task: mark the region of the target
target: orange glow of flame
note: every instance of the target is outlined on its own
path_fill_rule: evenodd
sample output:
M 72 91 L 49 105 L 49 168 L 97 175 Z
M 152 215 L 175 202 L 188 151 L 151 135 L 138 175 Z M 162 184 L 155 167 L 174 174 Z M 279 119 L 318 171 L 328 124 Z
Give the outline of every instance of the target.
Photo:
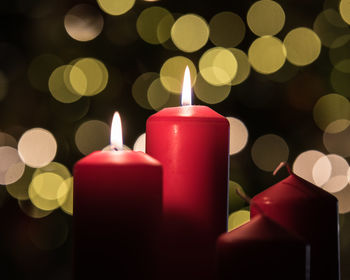
M 181 102 L 182 106 L 185 106 L 192 105 L 191 85 L 191 81 L 189 68 L 190 67 L 186 66 L 183 83 L 182 92 Z
M 123 140 L 122 131 L 121 120 L 120 116 L 118 112 L 115 112 L 113 118 L 111 129 L 110 142 L 113 147 L 118 150 L 123 150 Z

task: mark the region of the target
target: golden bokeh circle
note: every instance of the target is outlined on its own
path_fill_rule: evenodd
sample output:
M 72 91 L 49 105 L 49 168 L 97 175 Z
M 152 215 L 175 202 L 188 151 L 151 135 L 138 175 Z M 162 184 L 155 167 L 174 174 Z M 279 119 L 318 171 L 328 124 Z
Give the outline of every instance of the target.
M 20 179 L 13 183 L 6 186 L 7 192 L 13 197 L 19 200 L 28 200 L 29 198 L 28 192 L 28 188 L 32 180 L 34 169 L 30 168 L 31 167 L 26 166 L 23 174 L 20 178 Z
M 300 66 L 304 66 L 310 64 L 316 60 L 320 54 L 321 50 L 321 42 L 317 34 L 312 30 L 308 28 L 303 27 L 299 27 L 292 30 L 287 34 L 284 40 L 284 44 L 287 52 L 287 58 L 289 62 L 295 65 Z
M 171 31 L 171 37 L 173 41 L 177 48 L 185 52 L 193 52 L 197 51 L 203 47 L 207 42 L 209 38 L 209 28 L 207 23 L 204 18 L 200 17 L 199 15 L 193 14 L 186 14 L 177 19 L 173 25 Z
M 58 202 L 62 210 L 66 213 L 70 215 L 73 215 L 73 177 L 69 177 L 64 180 L 60 186 L 59 186 L 57 195 L 58 199 Z
M 18 200 L 18 204 L 21 210 L 28 216 L 32 218 L 36 218 L 37 219 L 45 217 L 51 214 L 53 212 L 49 210 L 48 211 L 44 210 L 43 210 L 37 207 L 28 199 L 26 200 Z
M 348 0 L 341 0 L 339 4 L 339 11 L 342 18 L 347 24 L 350 24 L 350 1 Z
M 196 67 L 191 60 L 183 56 L 178 56 L 167 59 L 164 63 L 161 68 L 160 73 L 160 79 L 164 87 L 169 91 L 173 93 L 181 94 L 185 70 L 187 66 L 189 67 L 191 79 L 191 84 L 193 85 L 196 79 L 197 73 Z
M 321 97 L 316 103 L 313 109 L 313 117 L 315 122 L 319 128 L 323 131 L 327 129 L 331 133 L 336 133 L 342 131 L 346 128 L 347 124 L 345 123 L 338 123 L 338 125 L 331 127 L 327 127 L 332 123 L 338 120 L 350 120 L 350 107 L 349 102 L 347 98 L 343 96 L 338 94 L 332 93 L 333 94 L 328 94 Z
M 262 0 L 254 3 L 249 9 L 247 15 L 247 23 L 249 27 L 253 33 L 259 36 L 274 35 L 281 31 L 284 25 L 285 21 L 285 14 L 283 8 L 277 2 L 269 0 Z
M 216 14 L 209 22 L 210 33 L 209 37 L 212 43 L 218 46 L 227 48 L 236 46 L 240 44 L 244 38 L 246 30 L 245 24 L 244 23 L 240 16 L 232 12 L 227 11 Z
M 245 52 L 239 49 L 235 48 L 229 48 L 228 50 L 232 52 L 237 62 L 237 72 L 233 79 L 231 81 L 231 85 L 236 85 L 240 84 L 246 80 L 249 76 L 250 75 L 251 67 L 249 62 L 248 57 Z
M 234 78 L 237 72 L 237 61 L 234 55 L 230 50 L 220 47 L 215 47 L 206 51 L 201 57 L 199 63 L 199 70 L 203 78 L 209 83 L 213 85 L 219 86 L 229 84 L 231 84 L 231 82 Z
M 241 226 L 242 225 L 250 221 L 250 211 L 248 210 L 239 210 L 229 215 L 228 222 L 228 231 L 230 231 Z
M 137 19 L 136 25 L 137 31 L 139 35 L 142 39 L 148 43 L 153 44 L 161 44 L 165 42 L 170 38 L 170 34 L 171 28 L 175 20 L 172 15 L 167 9 L 160 7 L 155 6 L 143 10 Z
M 209 83 L 199 74 L 197 77 L 196 82 L 194 86 L 194 92 L 197 97 L 202 101 L 209 104 L 216 104 L 221 102 L 226 99 L 229 95 L 231 90 L 231 86 L 226 84 L 227 85 L 215 86 Z
M 159 78 L 155 80 L 150 84 L 150 85 L 147 92 L 148 101 L 152 108 L 157 111 L 163 108 L 163 107 L 167 102 L 169 98 L 171 93 L 163 86 L 160 79 Z
M 132 95 L 137 104 L 141 106 L 142 108 L 147 109 L 152 109 L 151 105 L 149 104 L 148 97 L 148 90 L 153 81 L 154 81 L 159 78 L 159 74 L 154 72 L 147 72 L 142 74 L 137 78 L 133 84 L 132 89 Z
M 289 152 L 289 148 L 287 144 L 283 138 L 277 135 L 273 134 L 266 134 L 256 139 L 252 147 L 251 152 L 252 159 L 256 166 L 262 170 L 267 171 L 271 171 L 275 170 L 278 165 L 282 162 L 288 161 Z
M 108 14 L 115 16 L 124 14 L 130 10 L 134 5 L 135 4 L 135 0 L 97 0 L 97 2 L 101 9 Z
M 245 195 L 245 193 L 242 187 L 236 182 L 230 180 L 229 183 L 229 213 L 236 211 L 240 209 L 245 206 L 246 202 L 246 201 L 242 199 L 242 198 L 237 192 L 237 191 L 241 194 Z

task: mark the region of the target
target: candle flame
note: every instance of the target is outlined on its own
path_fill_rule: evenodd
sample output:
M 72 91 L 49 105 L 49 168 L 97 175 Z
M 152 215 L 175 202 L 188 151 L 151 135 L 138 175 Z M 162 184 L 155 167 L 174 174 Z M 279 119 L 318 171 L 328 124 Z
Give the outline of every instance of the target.
M 115 112 L 113 118 L 111 129 L 110 142 L 113 147 L 117 150 L 123 150 L 123 142 L 122 131 L 121 120 L 120 116 L 118 112 Z
M 192 105 L 191 85 L 191 81 L 189 68 L 190 67 L 186 66 L 183 83 L 182 92 L 181 102 L 182 106 L 185 106 Z

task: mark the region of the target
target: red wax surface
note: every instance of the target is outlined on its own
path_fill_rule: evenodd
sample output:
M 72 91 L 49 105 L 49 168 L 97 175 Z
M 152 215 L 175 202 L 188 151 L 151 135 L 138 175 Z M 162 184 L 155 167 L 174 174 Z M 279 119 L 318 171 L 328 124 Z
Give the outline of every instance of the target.
M 263 215 L 256 215 L 251 221 L 227 233 L 221 235 L 217 241 L 217 272 L 219 280 L 243 279 L 246 280 L 267 279 L 272 280 L 309 280 L 310 256 L 310 246 L 304 241 L 292 233 L 288 232 L 279 225 Z
M 99 151 L 91 154 L 77 162 L 74 168 L 74 269 L 75 279 L 154 279 L 154 273 L 156 269 L 156 243 L 159 236 L 159 230 L 161 222 L 162 200 L 162 168 L 159 162 L 142 152 L 124 151 Z
M 163 191 L 164 231 L 162 263 L 163 273 L 161 279 L 213 279 L 215 247 L 216 238 L 222 233 L 226 231 L 227 225 L 227 202 L 229 151 L 229 124 L 227 119 L 206 106 L 185 106 L 164 109 L 153 115 L 147 120 L 146 131 L 146 152 L 162 163 L 164 172 Z
M 259 212 L 258 207 L 269 217 L 290 231 L 294 232 L 305 239 L 311 246 L 311 280 L 328 279 L 338 280 L 340 276 L 339 267 L 339 243 L 338 220 L 338 206 L 337 199 L 329 193 L 297 176 L 298 175 L 292 174 L 290 176 L 255 196 L 252 200 L 251 205 L 251 217 L 255 217 Z

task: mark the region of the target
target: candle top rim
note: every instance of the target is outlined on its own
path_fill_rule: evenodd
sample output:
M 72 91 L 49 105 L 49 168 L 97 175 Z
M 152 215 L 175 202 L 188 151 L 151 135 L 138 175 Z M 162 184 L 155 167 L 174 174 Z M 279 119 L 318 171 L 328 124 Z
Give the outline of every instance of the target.
M 191 121 L 192 120 L 200 120 L 218 122 L 227 121 L 226 117 L 223 116 L 210 108 L 211 107 L 200 105 L 186 105 L 188 106 L 167 107 L 152 115 L 147 120 L 152 120 L 173 119 L 178 119 Z
M 76 165 L 118 165 L 123 166 L 140 165 L 144 165 L 158 167 L 162 167 L 162 164 L 156 159 L 145 153 L 140 151 L 126 150 L 120 151 L 95 151 L 84 157 L 77 162 Z

